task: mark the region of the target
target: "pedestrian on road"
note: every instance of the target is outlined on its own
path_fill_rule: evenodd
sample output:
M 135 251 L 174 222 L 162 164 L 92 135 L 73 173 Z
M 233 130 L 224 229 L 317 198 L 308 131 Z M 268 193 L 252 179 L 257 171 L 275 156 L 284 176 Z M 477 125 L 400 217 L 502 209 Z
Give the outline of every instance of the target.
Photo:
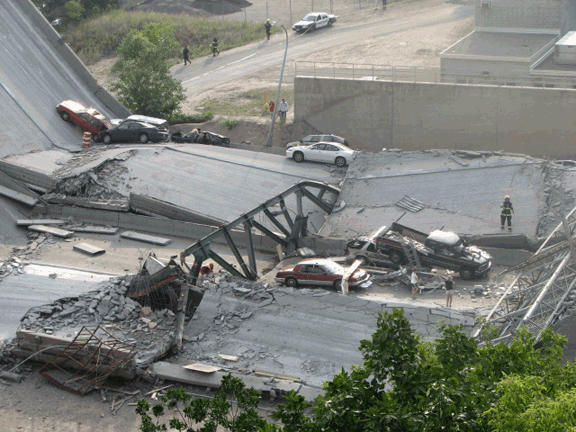
M 201 134 L 202 133 L 201 128 L 200 129 L 199 127 L 192 130 L 193 138 L 193 142 L 195 143 L 199 142 Z
M 283 98 L 281 102 L 279 104 L 280 119 L 286 119 L 286 115 L 289 108 L 289 104 L 286 102 L 284 98 Z
M 270 40 L 271 33 L 271 29 L 272 25 L 269 19 L 267 19 L 265 24 L 265 28 L 267 39 L 268 40 Z
M 188 64 L 186 63 L 191 63 L 189 59 L 189 52 L 190 52 L 187 45 L 186 45 L 183 51 L 184 65 Z
M 275 103 L 272 99 L 269 103 L 269 109 L 271 116 L 272 120 L 274 117 L 274 111 Z
M 452 306 L 453 292 L 453 288 L 454 284 L 452 278 L 452 276 L 448 275 L 446 282 L 445 280 L 446 298 L 446 307 L 450 307 Z
M 420 290 L 418 284 L 419 278 L 417 274 L 417 268 L 413 268 L 410 278 L 410 282 L 412 290 L 412 299 L 415 300 L 416 298 L 416 294 L 418 294 Z
M 511 231 L 512 229 L 511 219 L 514 212 L 513 206 L 510 199 L 510 195 L 506 195 L 504 201 L 501 205 L 501 230 L 504 230 L 506 219 L 508 224 L 508 230 Z

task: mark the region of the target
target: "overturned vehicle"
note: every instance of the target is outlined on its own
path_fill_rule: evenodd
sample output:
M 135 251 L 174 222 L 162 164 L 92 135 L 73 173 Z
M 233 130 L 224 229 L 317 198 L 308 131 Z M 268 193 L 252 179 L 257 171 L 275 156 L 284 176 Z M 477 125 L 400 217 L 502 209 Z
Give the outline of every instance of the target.
M 394 222 L 391 226 L 383 226 L 370 235 L 352 239 L 346 244 L 346 255 L 350 258 L 359 260 L 365 264 L 373 264 L 379 266 L 395 266 L 410 263 L 408 254 L 415 254 L 422 265 L 434 268 L 440 268 L 459 272 L 462 279 L 468 280 L 482 277 L 488 273 L 491 267 L 491 256 L 486 252 L 474 246 L 466 246 L 460 237 L 452 232 L 437 230 L 427 234 Z
M 180 132 L 176 132 L 170 136 L 171 141 L 178 143 L 197 143 L 211 145 L 219 145 L 229 147 L 230 143 L 230 139 L 222 135 L 207 131 L 198 134 L 194 132 L 189 133 L 184 135 Z

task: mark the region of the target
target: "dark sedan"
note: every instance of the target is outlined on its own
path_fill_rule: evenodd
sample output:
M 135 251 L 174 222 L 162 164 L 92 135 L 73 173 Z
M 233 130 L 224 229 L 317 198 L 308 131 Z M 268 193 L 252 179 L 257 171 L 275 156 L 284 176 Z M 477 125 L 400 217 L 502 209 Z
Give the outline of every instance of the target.
M 176 132 L 171 135 L 171 141 L 178 143 L 198 143 L 210 145 L 220 145 L 228 147 L 230 144 L 230 139 L 222 135 L 207 131 L 199 133 L 201 134 L 199 135 L 193 132 L 184 135 L 180 132 Z
M 156 127 L 149 124 L 136 121 L 124 121 L 114 128 L 104 131 L 98 135 L 98 140 L 106 144 L 109 144 L 115 142 L 139 142 L 144 144 L 150 141 L 153 142 L 159 142 L 168 141 L 169 135 L 167 131 Z

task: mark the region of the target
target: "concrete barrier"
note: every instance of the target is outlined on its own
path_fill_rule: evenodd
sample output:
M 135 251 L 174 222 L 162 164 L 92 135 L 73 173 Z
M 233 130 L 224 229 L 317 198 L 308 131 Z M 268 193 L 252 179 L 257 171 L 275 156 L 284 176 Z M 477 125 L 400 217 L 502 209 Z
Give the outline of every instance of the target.
M 305 120 L 316 129 L 347 137 L 353 147 L 366 150 L 379 151 L 383 148 L 400 148 L 404 150 L 443 149 L 487 150 L 526 154 L 536 157 L 569 158 L 576 156 L 576 131 L 572 112 L 576 112 L 576 91 L 568 89 L 473 85 L 438 83 L 417 83 L 300 77 L 295 77 L 295 121 Z

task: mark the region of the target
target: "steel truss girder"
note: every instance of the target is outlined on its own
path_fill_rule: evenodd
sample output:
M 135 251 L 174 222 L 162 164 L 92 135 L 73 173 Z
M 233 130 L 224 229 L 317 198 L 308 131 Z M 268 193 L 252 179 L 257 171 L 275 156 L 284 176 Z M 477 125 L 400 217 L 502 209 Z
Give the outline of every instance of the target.
M 576 231 L 576 206 L 547 238 L 535 254 L 527 260 L 509 269 L 508 271 L 518 271 L 517 275 L 489 314 L 484 325 L 493 325 L 499 330 L 498 337 L 490 342 L 495 343 L 501 342 L 509 343 L 516 332 L 521 326 L 526 326 L 535 337 L 537 343 L 545 329 L 552 326 L 561 319 L 568 308 L 573 302 L 570 295 L 576 285 L 576 256 L 573 243 Z M 474 336 L 479 336 L 482 329 L 479 329 Z
M 306 227 L 307 215 L 303 214 L 303 198 L 307 198 L 314 205 L 326 213 L 331 214 L 341 189 L 326 183 L 313 181 L 304 181 L 298 183 L 250 211 L 246 213 L 196 242 L 183 251 L 180 256 L 181 261 L 184 266 L 186 257 L 193 255 L 195 260 L 190 272 L 192 279 L 191 283 L 195 284 L 204 260 L 211 258 L 233 275 L 255 281 L 258 273 L 256 265 L 255 253 L 252 230 L 258 230 L 264 235 L 291 252 L 297 248 L 300 238 L 306 234 Z M 234 264 L 227 261 L 211 249 L 211 243 L 216 240 L 221 240 L 222 236 L 225 240 L 241 271 L 236 268 Z M 286 202 L 286 198 L 295 196 L 296 210 L 292 210 L 295 215 L 294 219 L 290 214 Z M 258 216 L 264 216 L 278 231 L 274 231 L 254 219 Z M 238 234 L 237 229 L 243 231 L 246 241 L 242 248 L 237 244 Z M 240 249 L 246 249 L 246 260 Z M 280 211 L 273 208 L 278 206 Z M 328 200 L 324 197 L 333 198 Z

